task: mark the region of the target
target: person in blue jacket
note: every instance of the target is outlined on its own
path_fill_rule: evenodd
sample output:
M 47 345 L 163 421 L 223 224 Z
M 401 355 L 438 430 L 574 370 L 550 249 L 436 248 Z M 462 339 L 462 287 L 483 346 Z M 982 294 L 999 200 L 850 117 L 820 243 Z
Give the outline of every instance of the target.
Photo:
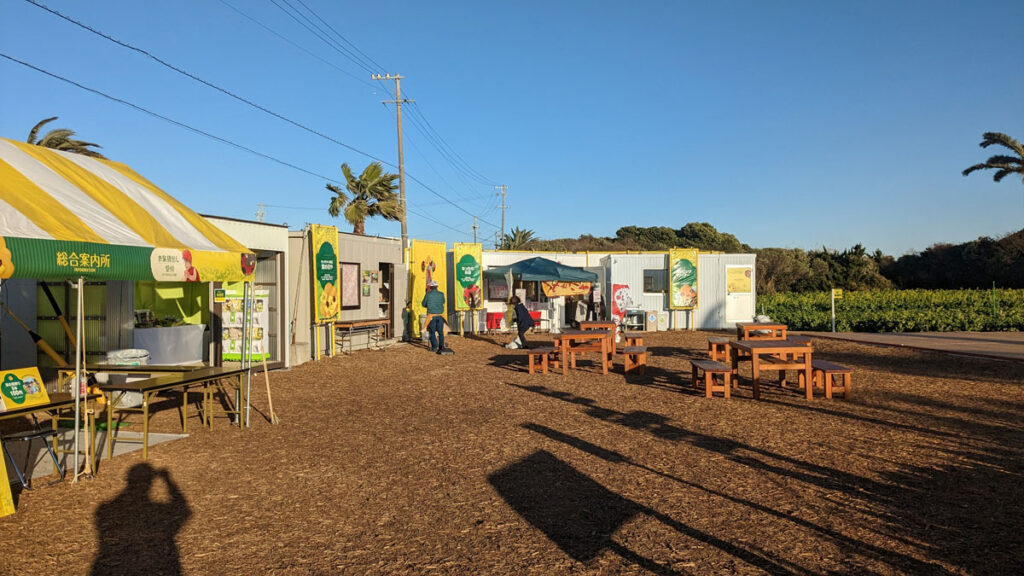
M 421 304 L 426 308 L 427 320 L 426 328 L 429 334 L 432 351 L 440 355 L 444 349 L 445 297 L 443 293 L 438 290 L 438 283 L 432 280 L 427 283 L 427 291 Z
M 527 309 L 518 296 L 513 296 L 510 301 L 514 308 L 515 321 L 517 325 L 518 338 L 521 348 L 525 349 L 529 348 L 525 338 L 525 334 L 530 328 L 534 327 L 535 322 Z

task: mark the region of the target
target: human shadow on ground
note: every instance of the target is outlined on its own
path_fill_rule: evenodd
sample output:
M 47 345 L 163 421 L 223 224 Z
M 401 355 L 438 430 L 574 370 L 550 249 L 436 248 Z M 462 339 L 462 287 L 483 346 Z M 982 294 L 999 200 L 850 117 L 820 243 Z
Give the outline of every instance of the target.
M 655 574 L 664 575 L 681 574 L 670 567 L 643 556 L 614 540 L 614 533 L 637 515 L 647 515 L 689 537 L 719 549 L 728 554 L 772 574 L 797 574 L 794 570 L 758 551 L 736 545 L 691 527 L 657 511 L 615 493 L 546 451 L 540 450 L 489 475 L 488 481 L 514 510 L 528 522 L 541 531 L 564 552 L 577 561 L 585 563 L 596 558 L 606 549 Z
M 184 496 L 166 469 L 157 470 L 147 463 L 138 463 L 127 472 L 127 485 L 115 498 L 100 505 L 95 512 L 95 524 L 99 542 L 99 551 L 91 570 L 92 575 L 140 574 L 178 576 L 182 573 L 175 537 L 190 517 L 191 511 Z M 154 499 L 152 493 L 157 479 L 161 480 L 167 494 L 167 500 Z
M 775 509 L 757 502 L 698 484 L 650 467 L 621 453 L 607 449 L 577 437 L 534 423 L 525 423 L 520 426 L 556 441 L 565 444 L 610 463 L 628 465 L 676 482 L 684 486 L 697 489 L 709 494 L 809 529 L 826 538 L 839 547 L 854 551 L 868 558 L 884 562 L 894 567 L 919 573 L 926 571 L 934 573 L 936 566 L 903 554 L 861 541 L 837 530 Z
M 948 446 L 942 465 L 887 462 L 889 469 L 875 478 L 844 471 L 735 440 L 691 431 L 674 424 L 663 415 L 642 411 L 624 412 L 602 407 L 592 399 L 539 386 L 508 385 L 580 406 L 584 414 L 670 441 L 684 442 L 755 470 L 843 494 L 839 510 L 882 538 L 922 551 L 928 557 L 962 567 L 970 573 L 1020 573 L 1024 563 L 1019 551 L 1024 548 L 1024 531 L 1018 530 L 1024 514 L 1024 502 L 1019 497 L 1019 479 L 1024 473 L 1024 432 L 1005 429 L 982 449 L 959 445 L 956 434 L 943 431 Z M 937 565 L 928 565 L 928 573 L 949 574 L 949 570 Z

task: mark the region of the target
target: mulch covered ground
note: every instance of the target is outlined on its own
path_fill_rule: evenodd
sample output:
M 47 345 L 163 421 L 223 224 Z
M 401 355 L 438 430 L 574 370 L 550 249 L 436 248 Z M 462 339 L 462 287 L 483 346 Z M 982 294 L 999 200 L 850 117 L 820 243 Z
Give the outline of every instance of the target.
M 500 347 L 509 337 L 449 338 L 456 355 L 441 357 L 412 344 L 330 358 L 269 376 L 281 425 L 271 426 L 255 411 L 251 430 L 237 431 L 221 419 L 212 432 L 190 426 L 191 437 L 155 446 L 143 465 L 138 452 L 104 463 L 97 478 L 21 493 L 18 513 L 0 521 L 0 574 L 167 573 L 204 574 L 850 574 L 1020 574 L 1024 561 L 1024 365 L 815 339 L 815 355 L 854 368 L 854 398 L 806 401 L 795 389 L 769 385 L 755 402 L 745 381 L 733 399 L 705 398 L 689 384 L 687 355 L 704 355 L 707 333 L 653 333 L 645 341 L 652 353 L 646 377 L 624 378 L 618 356 L 615 373 L 605 376 L 587 361 L 569 375 L 527 375 L 524 356 Z M 165 409 L 154 418 L 155 431 L 179 432 L 175 409 Z M 254 407 L 265 410 L 266 396 L 261 375 L 253 379 Z

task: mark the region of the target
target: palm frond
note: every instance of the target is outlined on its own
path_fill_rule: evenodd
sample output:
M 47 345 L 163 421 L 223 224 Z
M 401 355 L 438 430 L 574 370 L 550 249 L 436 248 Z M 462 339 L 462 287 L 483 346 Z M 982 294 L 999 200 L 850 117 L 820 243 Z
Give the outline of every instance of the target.
M 28 137 L 27 142 L 31 144 L 36 144 L 35 140 L 38 133 L 41 128 L 46 124 L 59 118 L 57 117 L 50 117 L 39 122 L 31 129 Z

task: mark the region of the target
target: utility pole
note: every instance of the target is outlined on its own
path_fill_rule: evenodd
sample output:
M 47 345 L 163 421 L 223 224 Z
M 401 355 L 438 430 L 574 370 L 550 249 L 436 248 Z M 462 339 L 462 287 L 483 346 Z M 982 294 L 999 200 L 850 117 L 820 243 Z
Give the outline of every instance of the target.
M 500 248 L 500 244 L 498 238 L 498 232 L 496 231 L 494 232 L 495 244 L 495 249 L 499 249 Z
M 402 208 L 401 233 L 401 238 L 404 263 L 408 247 L 407 222 L 407 204 L 406 200 L 404 166 L 401 105 L 405 102 L 414 102 L 411 100 L 403 100 L 401 96 L 400 85 L 400 81 L 403 77 L 397 74 L 394 75 L 390 74 L 383 75 L 379 74 L 371 74 L 372 80 L 395 80 L 396 88 L 396 99 L 382 102 L 396 104 L 397 114 L 398 154 L 400 186 L 400 201 Z
M 258 210 L 255 215 L 257 217 L 257 221 L 259 222 L 263 222 L 264 216 L 263 203 L 258 203 Z
M 506 194 L 508 186 L 506 185 L 497 185 L 493 187 L 500 190 L 501 197 L 502 201 L 501 208 L 502 213 L 501 222 L 501 238 L 504 239 L 505 235 L 505 210 L 510 207 L 505 204 Z
M 472 227 L 473 229 L 473 233 L 474 243 L 477 243 L 477 231 L 478 227 L 477 220 L 477 216 L 473 216 L 473 223 Z

